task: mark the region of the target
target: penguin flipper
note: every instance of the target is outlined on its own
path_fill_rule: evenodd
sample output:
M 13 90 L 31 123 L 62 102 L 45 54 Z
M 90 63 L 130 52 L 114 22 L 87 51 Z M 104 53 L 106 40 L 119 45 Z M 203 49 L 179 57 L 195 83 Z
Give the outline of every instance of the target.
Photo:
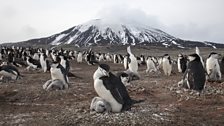
M 111 78 L 104 76 L 106 77 L 103 77 L 99 78 L 103 80 L 103 83 L 106 89 L 110 91 L 112 95 L 118 103 L 123 104 L 124 104 L 124 99 L 122 98 L 122 94 L 120 93 L 118 88 L 115 87 L 114 82 L 113 84 L 111 80 L 113 79 L 109 79 Z

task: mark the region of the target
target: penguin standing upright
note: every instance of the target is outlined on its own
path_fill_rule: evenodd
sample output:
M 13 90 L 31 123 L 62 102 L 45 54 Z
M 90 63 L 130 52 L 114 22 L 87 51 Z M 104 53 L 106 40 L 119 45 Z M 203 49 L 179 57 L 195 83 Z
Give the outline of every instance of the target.
M 40 61 L 41 67 L 45 73 L 46 72 L 50 70 L 50 68 L 49 61 L 45 58 L 47 58 L 47 55 L 45 53 L 41 53 L 40 56 Z
M 196 53 L 200 58 L 201 64 L 202 62 L 203 67 L 205 67 L 204 62 L 200 54 L 200 51 L 198 47 L 196 47 Z
M 170 76 L 171 75 L 172 67 L 172 62 L 170 56 L 167 54 L 165 54 L 162 59 L 162 68 L 164 72 L 164 73 L 166 76 Z
M 187 59 L 183 54 L 179 54 L 178 57 L 177 64 L 178 68 L 178 72 L 183 73 L 184 73 L 187 67 Z
M 205 71 L 203 66 L 201 62 L 201 60 L 198 54 L 194 53 L 196 54 L 192 54 L 188 56 L 188 60 L 189 60 L 188 66 L 183 76 L 183 80 L 182 81 L 183 87 L 190 89 L 197 90 L 195 91 L 200 91 L 204 89 L 204 87 L 206 79 Z
M 146 68 L 146 73 L 157 72 L 156 62 L 154 61 L 153 57 L 149 56 L 146 62 L 147 70 Z
M 130 61 L 129 54 L 128 54 L 124 57 L 123 62 L 125 71 L 126 70 L 128 69 L 128 65 Z
M 217 81 L 221 80 L 221 73 L 220 66 L 218 60 L 218 59 L 220 56 L 220 55 L 214 52 L 210 53 L 210 54 L 206 61 L 206 70 L 208 74 L 209 78 L 209 80 L 213 81 Z
M 78 63 L 82 63 L 83 58 L 82 57 L 82 52 L 79 51 L 78 53 L 77 60 Z
M 129 55 L 130 61 L 129 59 L 128 65 L 128 69 L 132 72 L 136 74 L 138 74 L 138 63 L 136 57 L 132 54 L 130 46 L 128 46 L 127 49 L 127 51 Z
M 70 64 L 66 57 L 62 55 L 58 57 L 60 57 L 60 63 L 65 69 L 67 74 L 68 73 L 69 73 L 70 68 Z
M 58 80 L 62 81 L 66 89 L 68 88 L 68 84 L 67 75 L 65 68 L 59 63 L 57 62 L 53 62 L 51 65 L 50 71 L 51 73 L 51 77 L 52 81 L 57 80 Z
M 129 110 L 134 102 L 135 101 L 131 99 L 126 89 L 126 88 L 119 78 L 110 72 L 109 73 L 110 68 L 108 65 L 104 64 L 100 64 L 98 68 L 95 72 L 93 76 L 94 82 L 94 88 L 96 92 L 99 96 L 100 97 L 107 101 L 111 106 L 112 110 L 112 112 L 120 112 L 123 110 Z

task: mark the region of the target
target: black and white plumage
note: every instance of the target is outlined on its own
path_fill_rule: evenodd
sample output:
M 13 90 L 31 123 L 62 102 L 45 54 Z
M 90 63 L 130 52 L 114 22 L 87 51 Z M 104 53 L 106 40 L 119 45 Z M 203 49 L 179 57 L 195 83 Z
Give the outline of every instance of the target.
M 56 80 L 49 80 L 43 85 L 43 89 L 48 91 L 55 90 L 62 90 L 67 88 L 65 84 L 60 80 L 58 79 L 54 79 Z
M 33 68 L 36 69 L 41 68 L 41 66 L 39 60 L 35 60 L 29 56 L 27 56 L 26 59 L 26 61 L 28 65 L 27 69 Z
M 40 56 L 40 64 L 43 71 L 46 72 L 50 70 L 50 65 L 48 60 L 47 59 L 47 55 L 45 53 L 41 53 Z
M 130 62 L 130 60 L 129 56 L 131 55 L 127 54 L 124 58 L 123 60 L 124 68 L 126 71 L 128 69 L 128 65 Z
M 95 53 L 90 50 L 87 54 L 86 56 L 86 60 L 88 64 L 89 65 L 93 65 L 99 62 L 96 61 L 96 58 L 94 54 Z
M 196 53 L 200 58 L 201 64 L 202 62 L 203 67 L 205 67 L 203 59 L 200 54 L 200 51 L 198 47 L 196 47 Z
M 120 112 L 123 110 L 129 110 L 134 102 L 130 97 L 126 89 L 126 88 L 119 77 L 116 76 L 110 72 L 109 73 L 110 68 L 108 65 L 104 64 L 100 64 L 98 68 L 95 72 L 93 76 L 94 82 L 94 88 L 96 92 L 99 96 L 100 97 L 104 99 L 111 104 L 112 112 Z
M 177 63 L 178 68 L 178 72 L 183 73 L 184 73 L 187 67 L 187 59 L 183 54 L 179 54 L 178 56 Z
M 66 57 L 62 55 L 58 56 L 60 57 L 60 63 L 65 69 L 67 74 L 69 72 L 70 68 L 70 64 Z
M 149 56 L 146 61 L 146 67 L 147 65 L 146 73 L 157 72 L 157 64 L 154 58 L 154 57 Z
M 17 80 L 20 76 L 21 77 L 20 73 L 17 68 L 11 65 L 3 65 L 1 66 L 0 67 L 0 74 L 4 76 L 5 77 L 9 77 L 13 80 Z
M 218 59 L 220 56 L 220 55 L 214 52 L 210 53 L 210 54 L 206 61 L 206 70 L 208 74 L 209 78 L 209 80 L 213 81 L 217 81 L 221 80 L 221 73 L 220 66 L 218 60 Z
M 65 69 L 61 64 L 57 62 L 53 62 L 51 65 L 50 71 L 51 73 L 51 80 L 54 81 L 52 80 L 57 80 L 57 79 L 62 81 L 65 86 L 66 90 L 68 87 L 68 79 L 67 74 Z
M 121 81 L 125 86 L 129 86 L 130 84 L 131 79 L 129 75 L 130 74 L 128 74 L 124 72 L 120 72 L 122 73 L 118 73 L 117 75 L 121 80 Z
M 200 91 L 204 89 L 204 87 L 206 79 L 206 74 L 204 73 L 206 73 L 202 64 L 201 61 L 200 56 L 199 58 L 198 54 L 192 54 L 188 56 L 188 60 L 189 60 L 188 66 L 183 76 L 183 85 L 185 88 L 192 89 L 198 91 Z
M 172 62 L 170 56 L 167 54 L 165 54 L 162 59 L 162 68 L 164 72 L 164 73 L 166 76 L 170 76 L 172 71 Z
M 112 109 L 109 103 L 105 100 L 99 97 L 94 97 L 91 102 L 90 109 L 91 111 L 95 111 L 99 113 L 107 112 L 111 112 Z
M 82 54 L 83 56 L 82 52 L 78 52 L 77 58 L 77 62 L 80 63 L 82 63 L 83 58 Z
M 130 61 L 128 64 L 128 70 L 129 70 L 134 73 L 137 74 L 138 74 L 138 63 L 136 57 L 132 54 L 130 46 L 128 48 L 127 46 L 127 51 L 129 55 Z

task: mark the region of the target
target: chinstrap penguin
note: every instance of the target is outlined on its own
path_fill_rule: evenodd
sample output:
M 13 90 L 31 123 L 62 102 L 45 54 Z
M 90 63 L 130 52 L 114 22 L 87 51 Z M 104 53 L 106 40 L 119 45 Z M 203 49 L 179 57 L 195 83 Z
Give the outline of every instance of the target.
M 110 67 L 106 64 L 100 64 L 98 68 L 95 72 L 93 76 L 94 82 L 94 88 L 96 92 L 99 96 L 100 97 L 104 99 L 111 105 L 112 111 L 113 112 L 120 112 L 124 110 L 128 110 L 132 107 L 130 106 L 136 102 L 142 102 L 140 101 L 135 101 L 131 99 L 126 89 L 126 88 L 119 77 L 116 76 L 110 72 L 109 73 Z

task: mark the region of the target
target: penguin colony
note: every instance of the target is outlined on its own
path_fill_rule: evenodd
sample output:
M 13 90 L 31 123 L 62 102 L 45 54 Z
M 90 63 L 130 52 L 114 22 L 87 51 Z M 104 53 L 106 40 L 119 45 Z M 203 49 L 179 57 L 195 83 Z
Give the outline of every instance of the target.
M 67 89 L 71 86 L 69 82 L 69 77 L 74 76 L 70 71 L 70 60 L 74 60 L 78 63 L 85 63 L 89 65 L 97 65 L 98 67 L 93 75 L 93 81 L 94 89 L 98 96 L 93 98 L 90 107 L 90 111 L 95 111 L 100 113 L 105 112 L 120 112 L 130 110 L 132 105 L 144 101 L 142 100 L 133 100 L 127 91 L 126 87 L 131 85 L 133 80 L 138 80 L 141 79 L 137 69 L 143 65 L 146 66 L 145 74 L 155 73 L 159 73 L 159 75 L 172 76 L 172 73 L 175 62 L 177 63 L 177 68 L 179 73 L 182 74 L 182 79 L 178 84 L 184 88 L 201 92 L 205 87 L 206 80 L 211 81 L 221 81 L 221 77 L 224 70 L 222 70 L 224 62 L 223 57 L 221 62 L 222 66 L 220 66 L 220 61 L 221 55 L 214 52 L 210 52 L 205 64 L 198 47 L 196 47 L 195 52 L 189 55 L 178 54 L 176 60 L 167 54 L 160 57 L 151 56 L 145 57 L 144 55 L 136 56 L 131 50 L 131 46 L 127 47 L 127 54 L 121 55 L 122 54 L 100 53 L 95 52 L 91 49 L 87 51 L 78 51 L 59 49 L 52 49 L 16 47 L 12 46 L 13 47 L 1 47 L 0 56 L 1 65 L 0 70 L 2 84 L 6 80 L 15 82 L 19 79 L 23 78 L 18 69 L 18 66 L 27 70 L 38 71 L 51 74 L 51 78 L 42 85 L 43 89 L 48 91 L 55 90 L 62 90 Z M 107 62 L 112 62 L 115 64 L 123 64 L 124 68 L 124 71 L 115 72 L 110 70 L 110 66 L 105 63 Z

